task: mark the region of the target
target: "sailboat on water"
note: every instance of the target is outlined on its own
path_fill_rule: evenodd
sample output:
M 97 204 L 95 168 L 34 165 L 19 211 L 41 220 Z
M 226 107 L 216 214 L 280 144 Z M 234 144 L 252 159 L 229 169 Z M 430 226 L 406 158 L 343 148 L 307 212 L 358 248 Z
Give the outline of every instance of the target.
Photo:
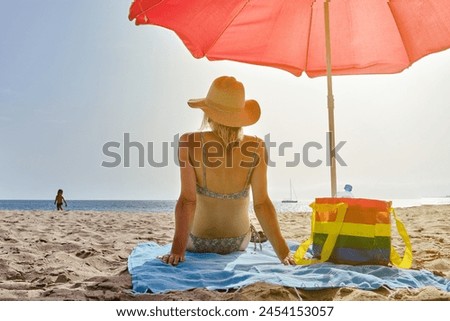
M 288 199 L 282 200 L 282 203 L 296 203 L 299 202 L 295 199 L 297 198 L 295 194 L 295 191 L 293 189 L 291 179 L 290 182 L 290 198 Z M 292 196 L 293 192 L 295 196 L 295 198 L 294 200 Z

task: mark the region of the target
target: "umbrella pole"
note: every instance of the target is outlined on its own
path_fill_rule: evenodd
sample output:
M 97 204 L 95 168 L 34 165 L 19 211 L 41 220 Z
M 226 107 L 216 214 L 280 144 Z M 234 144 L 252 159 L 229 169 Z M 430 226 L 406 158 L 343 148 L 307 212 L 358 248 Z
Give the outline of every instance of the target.
M 325 34 L 326 44 L 326 57 L 327 71 L 328 107 L 328 114 L 329 130 L 328 134 L 329 152 L 328 150 L 329 157 L 329 161 L 331 181 L 331 196 L 336 197 L 337 192 L 336 171 L 335 148 L 335 139 L 334 116 L 334 101 L 332 85 L 331 58 L 331 44 L 330 37 L 329 14 L 329 0 L 325 0 L 324 5 Z

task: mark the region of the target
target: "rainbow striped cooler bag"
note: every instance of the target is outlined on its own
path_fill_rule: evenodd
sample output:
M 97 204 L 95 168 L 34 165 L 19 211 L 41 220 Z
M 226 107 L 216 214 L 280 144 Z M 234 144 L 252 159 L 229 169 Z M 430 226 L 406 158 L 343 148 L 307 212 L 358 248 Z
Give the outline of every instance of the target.
M 410 240 L 404 225 L 396 215 L 391 202 L 377 200 L 357 198 L 316 198 L 315 202 L 310 205 L 313 210 L 311 220 L 311 234 L 308 240 L 300 245 L 294 256 L 295 264 L 304 265 L 326 262 L 354 265 L 392 265 L 402 268 L 410 268 L 412 263 L 412 250 Z M 391 244 L 391 216 L 393 216 L 398 231 L 405 245 L 404 254 L 402 258 Z

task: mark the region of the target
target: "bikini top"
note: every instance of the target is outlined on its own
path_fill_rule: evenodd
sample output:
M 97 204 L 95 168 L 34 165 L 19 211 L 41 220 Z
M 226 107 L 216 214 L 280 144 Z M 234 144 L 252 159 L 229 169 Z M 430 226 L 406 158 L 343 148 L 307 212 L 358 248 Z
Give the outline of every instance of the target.
M 241 191 L 232 193 L 220 193 L 212 191 L 207 188 L 206 173 L 205 158 L 206 160 L 206 150 L 203 143 L 203 132 L 201 132 L 201 141 L 203 161 L 202 160 L 203 182 L 203 187 L 198 184 L 196 186 L 196 190 L 198 194 L 214 198 L 221 199 L 237 199 L 246 198 L 249 194 L 250 181 L 253 170 L 256 164 L 257 158 L 254 154 L 253 161 L 252 165 L 248 171 L 246 181 L 244 187 Z

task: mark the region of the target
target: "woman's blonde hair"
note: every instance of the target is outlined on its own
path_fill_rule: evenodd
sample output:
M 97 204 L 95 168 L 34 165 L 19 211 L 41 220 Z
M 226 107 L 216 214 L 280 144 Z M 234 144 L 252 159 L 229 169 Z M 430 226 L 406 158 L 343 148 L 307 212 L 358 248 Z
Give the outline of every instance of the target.
M 202 123 L 200 130 L 203 130 L 209 128 L 224 142 L 225 146 L 229 144 L 237 141 L 241 141 L 243 138 L 243 131 L 242 127 L 231 127 L 220 124 L 216 122 L 210 118 L 205 114 L 204 115 Z

